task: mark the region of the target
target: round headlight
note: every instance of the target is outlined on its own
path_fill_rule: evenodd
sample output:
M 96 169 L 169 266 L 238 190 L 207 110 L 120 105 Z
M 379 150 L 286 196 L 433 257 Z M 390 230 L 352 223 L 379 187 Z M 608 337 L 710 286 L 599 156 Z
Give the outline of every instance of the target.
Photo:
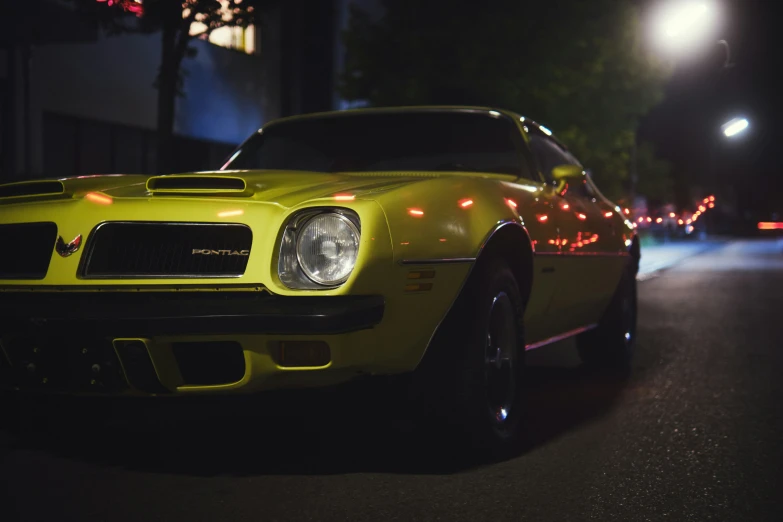
M 357 228 L 349 219 L 342 215 L 334 213 L 326 213 L 314 216 L 304 224 L 298 235 L 296 251 L 299 264 L 307 277 L 319 284 L 329 286 L 340 284 L 347 280 L 355 265 L 359 248 L 359 232 Z

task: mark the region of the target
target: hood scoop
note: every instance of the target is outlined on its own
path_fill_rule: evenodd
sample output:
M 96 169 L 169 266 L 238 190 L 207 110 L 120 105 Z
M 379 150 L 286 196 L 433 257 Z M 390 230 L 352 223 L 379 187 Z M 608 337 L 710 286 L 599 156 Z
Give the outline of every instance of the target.
M 13 183 L 0 185 L 0 202 L 11 202 L 23 198 L 38 198 L 61 197 L 66 196 L 64 183 L 57 180 L 44 180 L 42 181 L 30 181 Z
M 252 195 L 253 190 L 248 188 L 244 179 L 238 177 L 224 176 L 184 175 L 153 176 L 147 180 L 146 187 L 148 191 L 154 195 L 183 195 L 247 196 Z

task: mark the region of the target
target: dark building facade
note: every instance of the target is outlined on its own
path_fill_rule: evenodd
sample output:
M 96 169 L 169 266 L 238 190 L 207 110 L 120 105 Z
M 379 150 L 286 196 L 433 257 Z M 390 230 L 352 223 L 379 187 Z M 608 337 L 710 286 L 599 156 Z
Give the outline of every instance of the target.
M 105 35 L 97 26 L 93 28 L 58 0 L 31 0 L 27 2 L 15 2 L 17 30 L 6 34 L 0 42 L 0 182 L 37 177 L 56 177 L 101 173 L 153 173 L 155 168 L 157 93 L 154 85 L 160 58 L 160 34 Z M 349 5 L 354 1 L 365 3 L 373 0 L 281 0 L 265 14 L 263 27 L 240 33 L 241 29 L 215 34 L 209 40 L 192 40 L 197 53 L 182 64 L 185 72 L 184 95 L 177 100 L 175 128 L 175 166 L 178 171 L 215 169 L 237 144 L 270 119 L 288 115 L 346 108 L 336 89 L 344 52 L 340 36 L 347 23 Z

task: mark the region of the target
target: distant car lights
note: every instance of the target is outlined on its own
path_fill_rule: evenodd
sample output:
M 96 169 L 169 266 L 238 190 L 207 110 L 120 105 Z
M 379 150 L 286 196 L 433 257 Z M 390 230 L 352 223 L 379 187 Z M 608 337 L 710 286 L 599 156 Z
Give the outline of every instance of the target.
M 783 230 L 783 222 L 758 222 L 758 230 Z
M 635 218 L 634 229 L 638 226 L 647 227 L 645 226 L 660 225 L 667 226 L 671 223 L 675 223 L 679 226 L 686 226 L 686 231 L 693 230 L 691 224 L 695 222 L 710 209 L 715 208 L 715 199 L 714 194 L 704 198 L 695 205 L 696 209 L 692 212 L 684 212 L 679 216 L 674 212 L 669 212 L 657 217 L 642 215 Z M 760 229 L 762 224 L 759 224 Z

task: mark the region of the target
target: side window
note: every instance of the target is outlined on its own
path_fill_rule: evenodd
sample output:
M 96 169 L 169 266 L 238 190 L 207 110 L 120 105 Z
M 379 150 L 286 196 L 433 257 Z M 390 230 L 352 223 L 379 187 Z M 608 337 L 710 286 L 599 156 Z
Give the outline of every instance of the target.
M 512 139 L 518 151 L 518 160 L 521 165 L 520 172 L 520 176 L 526 179 L 538 182 L 542 181 L 541 177 L 537 174 L 537 168 L 535 159 L 528 146 L 525 143 L 524 139 L 517 129 L 515 127 Z
M 585 179 L 581 186 L 572 188 L 577 194 L 581 195 L 589 199 L 594 200 L 596 196 L 593 185 Z M 568 150 L 563 151 L 569 160 L 568 163 L 575 165 L 582 165 Z
M 598 191 L 591 176 L 588 171 L 588 180 L 586 180 L 582 189 L 583 193 L 590 199 L 594 199 L 598 198 Z
M 563 149 L 554 141 L 539 132 L 531 130 L 529 135 L 531 148 L 538 164 L 538 168 L 547 180 L 551 180 L 551 172 L 554 167 L 565 164 L 579 164 L 572 155 Z

